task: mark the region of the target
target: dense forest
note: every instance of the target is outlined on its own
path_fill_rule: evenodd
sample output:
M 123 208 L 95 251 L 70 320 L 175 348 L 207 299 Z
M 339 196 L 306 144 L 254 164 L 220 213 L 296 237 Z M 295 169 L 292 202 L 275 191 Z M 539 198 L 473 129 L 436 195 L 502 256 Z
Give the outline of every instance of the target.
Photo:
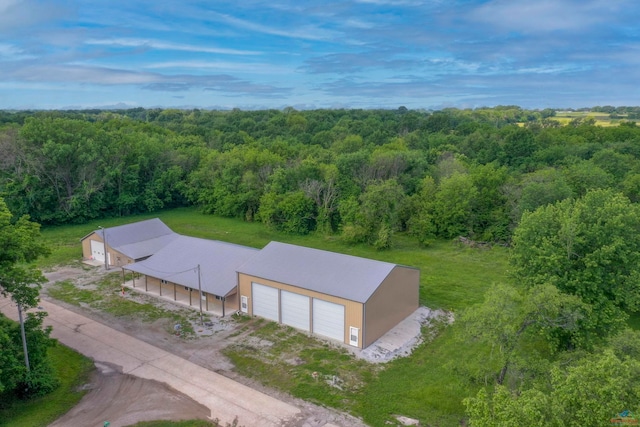
M 640 128 L 631 120 L 621 120 L 617 126 L 597 126 L 592 118 L 577 117 L 564 126 L 554 119 L 555 110 L 530 111 L 512 106 L 468 110 L 414 111 L 401 107 L 396 110 L 312 110 L 216 111 L 161 109 L 136 109 L 109 111 L 0 112 L 0 194 L 15 215 L 27 214 L 39 224 L 77 223 L 100 217 L 126 215 L 194 204 L 207 213 L 263 222 L 267 226 L 290 233 L 337 233 L 348 241 L 368 243 L 382 249 L 391 246 L 394 232 L 404 230 L 426 244 L 432 239 L 463 236 L 477 241 L 509 242 L 523 212 L 563 199 L 581 197 L 590 189 L 613 188 L 636 202 L 640 196 Z M 627 118 L 637 113 L 637 108 L 597 107 L 593 110 Z

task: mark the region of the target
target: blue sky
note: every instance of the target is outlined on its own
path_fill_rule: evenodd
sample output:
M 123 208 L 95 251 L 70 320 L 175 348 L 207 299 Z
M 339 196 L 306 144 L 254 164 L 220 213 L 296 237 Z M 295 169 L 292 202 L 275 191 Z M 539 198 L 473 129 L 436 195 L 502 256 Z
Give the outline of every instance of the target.
M 530 108 L 565 107 L 577 108 L 598 105 L 640 105 L 640 3 L 636 0 L 323 0 L 148 1 L 144 0 L 0 0 L 0 108 L 178 107 L 259 109 L 291 107 L 298 108 L 469 108 L 510 104 Z

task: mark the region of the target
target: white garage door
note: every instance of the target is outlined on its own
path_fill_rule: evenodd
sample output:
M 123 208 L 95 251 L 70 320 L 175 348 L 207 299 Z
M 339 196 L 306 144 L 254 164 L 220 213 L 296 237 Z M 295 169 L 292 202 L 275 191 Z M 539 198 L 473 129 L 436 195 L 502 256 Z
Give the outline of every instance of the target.
M 253 309 L 253 314 L 270 320 L 279 321 L 279 308 L 278 289 L 255 283 L 252 283 Z
M 324 336 L 344 342 L 344 330 L 345 314 L 343 305 L 337 304 L 313 298 L 313 332 Z
M 282 323 L 302 330 L 309 331 L 310 329 L 310 310 L 309 297 L 302 295 L 282 290 L 281 297 Z
M 104 249 L 104 243 L 98 241 L 90 240 L 91 248 L 91 254 L 93 259 L 95 260 L 104 262 L 105 258 Z

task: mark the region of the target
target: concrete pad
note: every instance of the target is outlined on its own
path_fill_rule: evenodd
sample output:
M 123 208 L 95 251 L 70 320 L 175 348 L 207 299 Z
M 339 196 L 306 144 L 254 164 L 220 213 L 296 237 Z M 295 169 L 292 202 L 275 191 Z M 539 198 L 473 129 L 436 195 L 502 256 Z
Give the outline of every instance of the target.
M 419 307 L 417 310 L 365 349 L 359 350 L 352 347 L 346 347 L 357 357 L 362 358 L 370 362 L 382 363 L 387 362 L 397 357 L 408 356 L 415 347 L 422 342 L 422 327 L 435 319 L 444 319 L 448 321 L 452 321 L 451 314 L 441 310 L 432 310 L 427 307 Z

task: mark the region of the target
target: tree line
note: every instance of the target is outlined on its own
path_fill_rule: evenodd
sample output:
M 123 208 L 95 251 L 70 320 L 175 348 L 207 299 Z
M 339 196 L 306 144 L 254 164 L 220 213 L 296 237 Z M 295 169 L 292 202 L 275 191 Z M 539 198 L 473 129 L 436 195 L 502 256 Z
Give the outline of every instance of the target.
M 426 245 L 433 238 L 465 237 L 479 241 L 508 242 L 523 213 L 560 200 L 580 197 L 592 189 L 612 188 L 637 202 L 640 185 L 640 129 L 631 121 L 615 127 L 600 127 L 579 117 L 564 127 L 553 119 L 555 110 L 531 111 L 512 106 L 468 110 L 416 111 L 401 107 L 396 110 L 310 110 L 223 111 L 140 109 L 106 111 L 0 112 L 0 193 L 14 214 L 27 214 L 41 224 L 76 223 L 107 216 L 121 216 L 173 207 L 194 205 L 208 213 L 263 222 L 266 226 L 290 233 L 335 233 L 350 241 L 367 243 L 382 249 L 391 246 L 394 233 L 404 230 Z

